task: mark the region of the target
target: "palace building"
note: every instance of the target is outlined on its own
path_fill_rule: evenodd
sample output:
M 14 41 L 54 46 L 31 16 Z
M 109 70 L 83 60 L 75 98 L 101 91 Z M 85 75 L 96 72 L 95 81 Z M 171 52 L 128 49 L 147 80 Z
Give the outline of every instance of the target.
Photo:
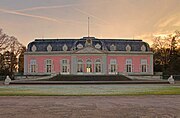
M 80 39 L 36 39 L 32 42 L 28 44 L 27 50 L 24 55 L 24 75 L 38 75 L 55 74 L 59 74 L 88 75 L 107 75 L 112 74 L 135 75 L 153 75 L 153 54 L 150 50 L 149 45 L 141 40 L 116 39 L 100 39 L 93 37 L 84 37 Z

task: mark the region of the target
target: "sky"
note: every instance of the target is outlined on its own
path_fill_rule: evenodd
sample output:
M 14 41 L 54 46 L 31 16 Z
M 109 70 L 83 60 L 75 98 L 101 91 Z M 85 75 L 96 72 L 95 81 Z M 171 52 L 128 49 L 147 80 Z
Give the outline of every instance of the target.
M 173 33 L 176 30 L 180 30 L 180 0 L 0 0 L 0 26 L 3 30 L 3 32 L 11 36 L 15 36 L 22 43 L 27 46 L 27 44 L 37 38 L 81 38 L 88 35 L 88 17 L 90 18 L 89 22 L 90 36 L 98 38 L 104 38 L 141 39 L 151 44 L 153 43 L 153 36 Z

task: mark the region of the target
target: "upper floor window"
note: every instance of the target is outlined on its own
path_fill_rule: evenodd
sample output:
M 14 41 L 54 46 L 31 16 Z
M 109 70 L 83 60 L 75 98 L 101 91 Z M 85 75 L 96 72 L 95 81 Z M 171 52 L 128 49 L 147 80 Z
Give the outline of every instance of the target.
M 126 47 L 126 51 L 131 51 L 131 46 L 128 44 Z
M 126 59 L 126 72 L 132 72 L 132 59 Z
M 141 51 L 145 52 L 146 50 L 146 49 L 145 45 L 142 45 L 141 47 Z
M 30 60 L 30 73 L 36 73 L 36 66 L 37 68 L 36 60 L 32 59 L 34 60 Z
M 111 52 L 112 51 L 115 51 L 116 49 L 116 47 L 113 43 L 110 47 Z

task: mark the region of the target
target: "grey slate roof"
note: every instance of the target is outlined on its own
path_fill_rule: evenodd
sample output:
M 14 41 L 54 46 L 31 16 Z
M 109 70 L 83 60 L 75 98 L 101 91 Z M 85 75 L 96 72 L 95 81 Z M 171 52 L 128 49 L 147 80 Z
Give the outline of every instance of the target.
M 47 46 L 50 45 L 52 46 L 52 51 L 63 51 L 63 49 L 62 47 L 67 44 L 68 50 L 66 51 L 77 50 L 77 45 L 80 44 L 82 44 L 84 48 L 85 46 L 86 40 L 87 38 L 91 38 L 92 42 L 92 45 L 94 48 L 97 43 L 101 45 L 101 50 L 105 50 L 110 51 L 110 47 L 111 45 L 115 45 L 116 47 L 116 51 L 126 51 L 126 46 L 129 45 L 130 45 L 131 49 L 131 51 L 141 51 L 141 47 L 144 45 L 146 47 L 146 51 L 150 51 L 150 49 L 149 44 L 146 43 L 141 40 L 137 40 L 121 39 L 98 39 L 94 37 L 84 37 L 80 39 L 36 39 L 32 42 L 29 43 L 27 48 L 27 52 L 31 52 L 32 51 L 32 47 L 33 45 L 36 46 L 36 52 L 43 52 L 47 51 Z

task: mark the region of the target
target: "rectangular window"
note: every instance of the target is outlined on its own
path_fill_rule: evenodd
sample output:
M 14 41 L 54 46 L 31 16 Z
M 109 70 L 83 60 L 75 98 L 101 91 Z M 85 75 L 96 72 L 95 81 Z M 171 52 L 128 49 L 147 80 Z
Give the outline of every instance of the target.
M 101 64 L 97 64 L 99 63 L 95 64 L 95 72 L 98 72 L 96 73 L 101 72 Z
M 111 64 L 111 67 L 110 72 L 116 72 L 116 65 L 115 64 Z
M 111 59 L 110 62 L 110 72 L 113 73 L 117 72 L 117 63 L 116 59 Z
M 30 73 L 36 73 L 36 60 L 30 60 Z
M 92 66 L 89 62 L 87 65 L 86 63 L 86 72 L 88 73 L 92 72 Z
M 79 63 L 77 66 L 77 72 L 83 72 L 83 64 Z
M 147 72 L 147 59 L 141 59 L 141 72 Z
M 61 64 L 62 70 L 61 69 L 62 73 L 68 73 L 69 71 L 68 66 L 69 68 L 69 64 L 67 59 L 64 59 L 61 61 L 62 63 L 61 62 L 62 66 Z
M 52 60 L 46 60 L 46 71 L 47 73 L 51 73 L 52 71 Z
M 62 71 L 63 73 L 67 73 L 68 71 L 68 69 L 66 65 L 63 65 L 62 67 Z
M 132 72 L 132 59 L 126 59 L 126 72 Z

